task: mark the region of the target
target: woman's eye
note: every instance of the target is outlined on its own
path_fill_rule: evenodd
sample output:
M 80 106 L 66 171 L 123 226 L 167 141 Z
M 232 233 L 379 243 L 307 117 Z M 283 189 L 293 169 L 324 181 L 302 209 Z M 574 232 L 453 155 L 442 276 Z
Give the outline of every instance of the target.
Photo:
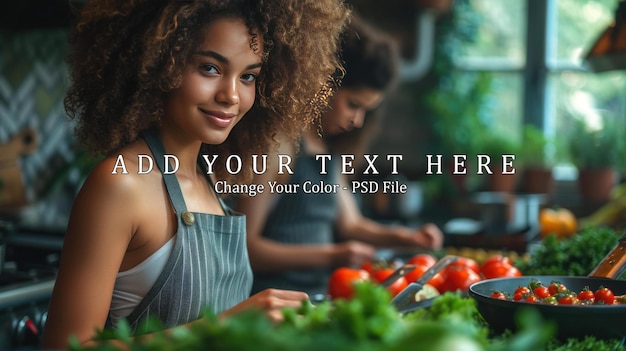
M 243 75 L 242 76 L 242 80 L 246 81 L 247 82 L 254 82 L 256 79 L 256 75 L 254 74 L 245 74 Z
M 356 103 L 352 102 L 348 102 L 348 107 L 351 109 L 355 110 L 361 107 L 360 106 L 360 105 Z
M 212 65 L 202 65 L 200 69 L 206 73 L 210 74 L 214 74 L 218 73 L 218 71 L 216 67 Z

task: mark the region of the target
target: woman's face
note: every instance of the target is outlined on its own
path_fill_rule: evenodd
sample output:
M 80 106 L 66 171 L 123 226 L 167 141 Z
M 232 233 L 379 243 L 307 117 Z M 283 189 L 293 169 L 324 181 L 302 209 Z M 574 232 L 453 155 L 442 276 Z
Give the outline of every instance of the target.
M 163 124 L 167 124 L 167 128 L 185 137 L 191 136 L 209 144 L 218 144 L 224 142 L 232 129 L 253 106 L 256 90 L 256 81 L 261 69 L 262 42 L 253 50 L 250 44 L 252 39 L 246 26 L 242 20 L 230 18 L 217 19 L 205 27 L 202 33 L 204 38 L 194 52 L 189 64 L 183 73 L 181 86 L 168 94 L 164 103 L 165 117 Z
M 324 134 L 331 135 L 336 135 L 347 132 L 355 128 L 362 128 L 366 112 L 370 111 L 377 107 L 382 101 L 384 97 L 384 93 L 378 90 L 367 88 L 356 89 L 344 88 L 340 88 L 335 94 L 330 104 L 330 108 L 324 115 L 322 121 L 322 127 Z

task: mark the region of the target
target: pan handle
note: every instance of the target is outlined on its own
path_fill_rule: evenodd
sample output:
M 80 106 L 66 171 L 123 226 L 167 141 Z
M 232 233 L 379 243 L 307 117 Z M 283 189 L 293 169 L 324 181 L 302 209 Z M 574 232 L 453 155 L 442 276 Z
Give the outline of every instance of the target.
M 619 240 L 617 245 L 613 249 L 593 270 L 589 275 L 590 276 L 617 279 L 623 272 L 626 268 L 626 235 L 624 235 Z

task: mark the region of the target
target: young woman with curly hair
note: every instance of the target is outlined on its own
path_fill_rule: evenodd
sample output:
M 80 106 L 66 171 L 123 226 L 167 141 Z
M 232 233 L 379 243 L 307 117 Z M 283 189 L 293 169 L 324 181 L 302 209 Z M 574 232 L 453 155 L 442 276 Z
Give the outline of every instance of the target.
M 281 308 L 299 306 L 308 295 L 295 291 L 267 290 L 250 297 L 252 278 L 245 242 L 245 217 L 231 211 L 216 194 L 201 155 L 217 155 L 222 159 L 234 153 L 247 160 L 251 154 L 267 152 L 279 134 L 295 138 L 300 130 L 315 120 L 327 103 L 333 74 L 340 65 L 336 56 L 339 35 L 349 11 L 340 0 L 90 0 L 81 11 L 71 42 L 69 61 L 71 84 L 65 101 L 68 114 L 77 120 L 77 137 L 103 159 L 89 175 L 76 198 L 71 213 L 55 287 L 51 299 L 44 336 L 44 348 L 65 348 L 69 337 L 75 335 L 80 343 L 90 342 L 96 329 L 125 318 L 134 330 L 149 318 L 156 318 L 167 328 L 194 322 L 209 308 L 221 317 L 249 308 L 264 309 L 270 318 L 281 319 Z M 145 172 L 148 156 L 156 162 L 153 172 Z M 231 177 L 222 167 L 214 170 L 217 178 Z M 245 181 L 247 174 L 241 173 L 237 181 Z
M 279 153 L 293 156 L 293 173 L 280 175 L 271 170 L 255 177 L 255 183 L 275 182 L 290 185 L 292 189 L 299 186 L 294 193 L 277 193 L 265 192 L 252 197 L 243 196 L 237 199 L 237 210 L 247 215 L 248 248 L 254 275 L 253 293 L 270 287 L 306 291 L 309 295 L 326 294 L 330 272 L 338 266 L 358 266 L 375 256 L 375 247 L 398 246 L 432 249 L 441 247 L 443 239 L 441 231 L 433 223 L 417 228 L 385 225 L 364 217 L 361 213 L 347 183 L 347 176 L 340 174 L 339 153 L 359 156 L 379 124 L 384 99 L 394 87 L 398 63 L 397 49 L 392 39 L 354 16 L 342 37 L 341 55 L 344 71 L 341 83 L 332 98 L 331 107 L 322 117 L 321 132 L 314 126 L 304 130 L 300 146 L 284 143 Z M 334 192 L 306 192 L 305 182 L 339 184 Z M 327 174 L 322 174 L 320 161 L 315 157 L 320 154 L 332 154 L 333 160 L 326 163 Z

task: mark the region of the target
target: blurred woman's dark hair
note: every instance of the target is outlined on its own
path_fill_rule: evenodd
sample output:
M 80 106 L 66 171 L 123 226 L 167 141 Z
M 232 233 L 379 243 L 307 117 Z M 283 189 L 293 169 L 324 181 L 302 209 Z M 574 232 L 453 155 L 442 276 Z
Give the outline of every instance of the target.
M 398 78 L 399 52 L 397 42 L 389 35 L 375 28 L 355 13 L 353 13 L 350 22 L 342 34 L 340 59 L 344 69 L 336 73 L 336 89 L 372 89 L 382 92 L 386 97 L 381 105 L 366 114 L 363 128 L 356 128 L 349 132 L 333 136 L 329 135 L 323 137 L 332 152 L 360 155 L 365 152 L 370 141 L 374 138 L 385 112 L 385 102 L 390 92 L 396 87 Z

